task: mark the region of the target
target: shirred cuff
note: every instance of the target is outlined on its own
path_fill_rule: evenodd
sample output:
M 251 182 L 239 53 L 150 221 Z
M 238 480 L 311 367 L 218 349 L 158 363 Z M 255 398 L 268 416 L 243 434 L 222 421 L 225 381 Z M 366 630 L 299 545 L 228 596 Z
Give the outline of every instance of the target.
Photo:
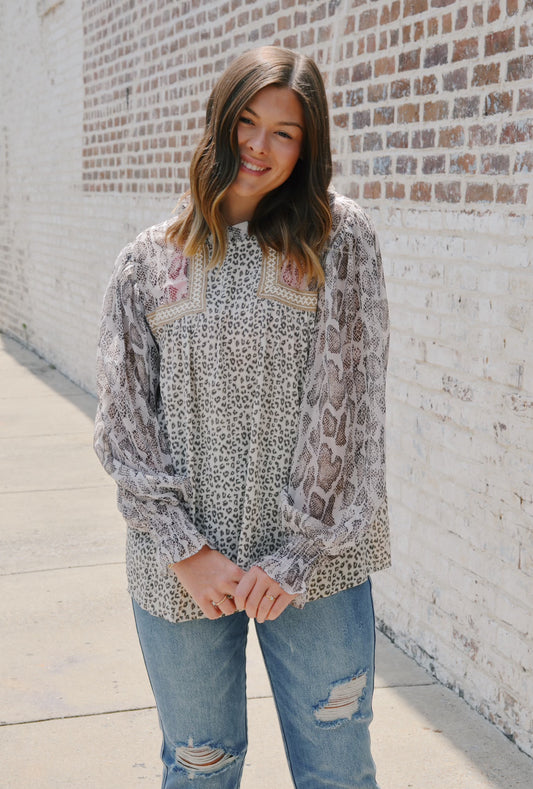
M 207 545 L 207 540 L 197 532 L 188 534 L 189 538 L 186 543 L 182 542 L 179 543 L 169 537 L 162 540 L 157 546 L 157 560 L 162 569 L 167 570 L 170 565 L 188 558 L 199 552 L 204 545 Z M 183 539 L 183 531 L 179 534 Z
M 305 604 L 307 597 L 307 591 L 310 577 L 316 565 L 322 557 L 321 547 L 314 536 L 322 526 L 319 521 L 295 508 L 286 490 L 282 490 L 279 495 L 279 505 L 283 532 L 288 535 L 287 542 L 274 553 L 255 563 L 259 567 L 281 586 L 286 593 L 299 595 L 293 602 L 294 607 L 302 608 Z
M 307 591 L 310 579 L 318 564 L 323 558 L 338 555 L 346 546 L 345 540 L 347 530 L 356 533 L 353 528 L 347 529 L 347 522 L 342 529 L 332 530 L 318 519 L 296 508 L 288 491 L 284 488 L 279 495 L 279 501 L 282 529 L 289 536 L 286 543 L 273 554 L 255 563 L 280 585 L 287 593 L 299 595 L 293 603 L 296 607 L 303 607 L 306 601 Z
M 310 577 L 321 556 L 320 548 L 311 540 L 301 535 L 292 535 L 284 546 L 270 556 L 265 557 L 254 564 L 262 569 L 289 594 L 298 596 L 293 603 L 296 607 L 303 607 L 307 598 L 307 590 Z
M 167 571 L 170 564 L 186 559 L 198 552 L 207 542 L 206 538 L 195 529 L 184 510 L 179 504 L 173 505 L 135 496 L 132 492 L 119 487 L 118 491 L 117 500 L 119 510 L 130 527 L 142 532 L 150 533 L 155 545 L 157 561 L 162 571 Z M 151 529 L 145 524 L 151 523 Z

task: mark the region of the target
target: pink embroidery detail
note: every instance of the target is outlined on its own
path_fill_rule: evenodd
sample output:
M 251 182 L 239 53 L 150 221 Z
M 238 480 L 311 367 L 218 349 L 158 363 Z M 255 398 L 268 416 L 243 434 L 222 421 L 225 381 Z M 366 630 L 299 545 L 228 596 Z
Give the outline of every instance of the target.
M 295 263 L 289 260 L 285 260 L 282 266 L 281 275 L 282 283 L 287 286 L 298 290 L 302 289 L 302 278 Z
M 170 303 L 176 302 L 186 297 L 188 292 L 188 286 L 187 271 L 188 267 L 187 258 L 181 252 L 177 252 L 173 258 L 169 270 L 169 278 L 166 284 L 168 291 L 168 299 Z

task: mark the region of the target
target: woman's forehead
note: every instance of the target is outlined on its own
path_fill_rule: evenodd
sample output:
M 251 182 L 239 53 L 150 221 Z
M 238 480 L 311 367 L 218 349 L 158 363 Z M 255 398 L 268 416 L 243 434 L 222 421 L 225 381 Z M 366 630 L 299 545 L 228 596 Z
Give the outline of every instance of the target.
M 277 118 L 280 123 L 298 126 L 303 130 L 304 126 L 304 113 L 301 101 L 297 94 L 290 88 L 283 86 L 271 85 L 261 89 L 246 102 L 245 108 L 258 117 L 262 117 Z

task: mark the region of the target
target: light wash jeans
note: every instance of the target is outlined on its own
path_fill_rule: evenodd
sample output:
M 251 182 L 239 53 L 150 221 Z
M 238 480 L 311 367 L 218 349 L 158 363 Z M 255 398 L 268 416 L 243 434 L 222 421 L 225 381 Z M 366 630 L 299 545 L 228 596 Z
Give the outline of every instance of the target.
M 372 718 L 375 638 L 374 617 L 370 582 L 307 604 L 303 609 L 287 608 L 277 620 L 255 625 L 272 687 L 292 777 L 297 789 L 377 789 L 368 728 Z M 175 624 L 149 614 L 134 603 L 136 624 L 159 715 L 163 737 L 162 758 L 164 765 L 162 789 L 238 789 L 247 746 L 245 650 L 249 619 L 244 612 L 214 620 L 203 619 Z

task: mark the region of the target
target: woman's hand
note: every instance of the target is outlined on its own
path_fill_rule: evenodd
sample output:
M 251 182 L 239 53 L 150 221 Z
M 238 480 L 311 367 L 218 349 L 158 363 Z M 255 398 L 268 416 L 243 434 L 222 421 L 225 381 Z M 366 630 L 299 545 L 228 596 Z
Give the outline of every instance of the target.
M 170 566 L 180 582 L 200 607 L 208 619 L 217 619 L 223 614 L 228 615 L 233 614 L 237 609 L 234 599 L 238 584 L 245 574 L 243 570 L 221 553 L 205 545 L 200 551 L 186 559 Z M 213 602 L 217 603 L 216 607 Z
M 267 620 L 275 620 L 297 596 L 286 593 L 279 584 L 267 575 L 261 568 L 254 566 L 247 573 L 243 575 L 233 595 L 237 610 L 245 610 L 248 616 L 262 623 Z

